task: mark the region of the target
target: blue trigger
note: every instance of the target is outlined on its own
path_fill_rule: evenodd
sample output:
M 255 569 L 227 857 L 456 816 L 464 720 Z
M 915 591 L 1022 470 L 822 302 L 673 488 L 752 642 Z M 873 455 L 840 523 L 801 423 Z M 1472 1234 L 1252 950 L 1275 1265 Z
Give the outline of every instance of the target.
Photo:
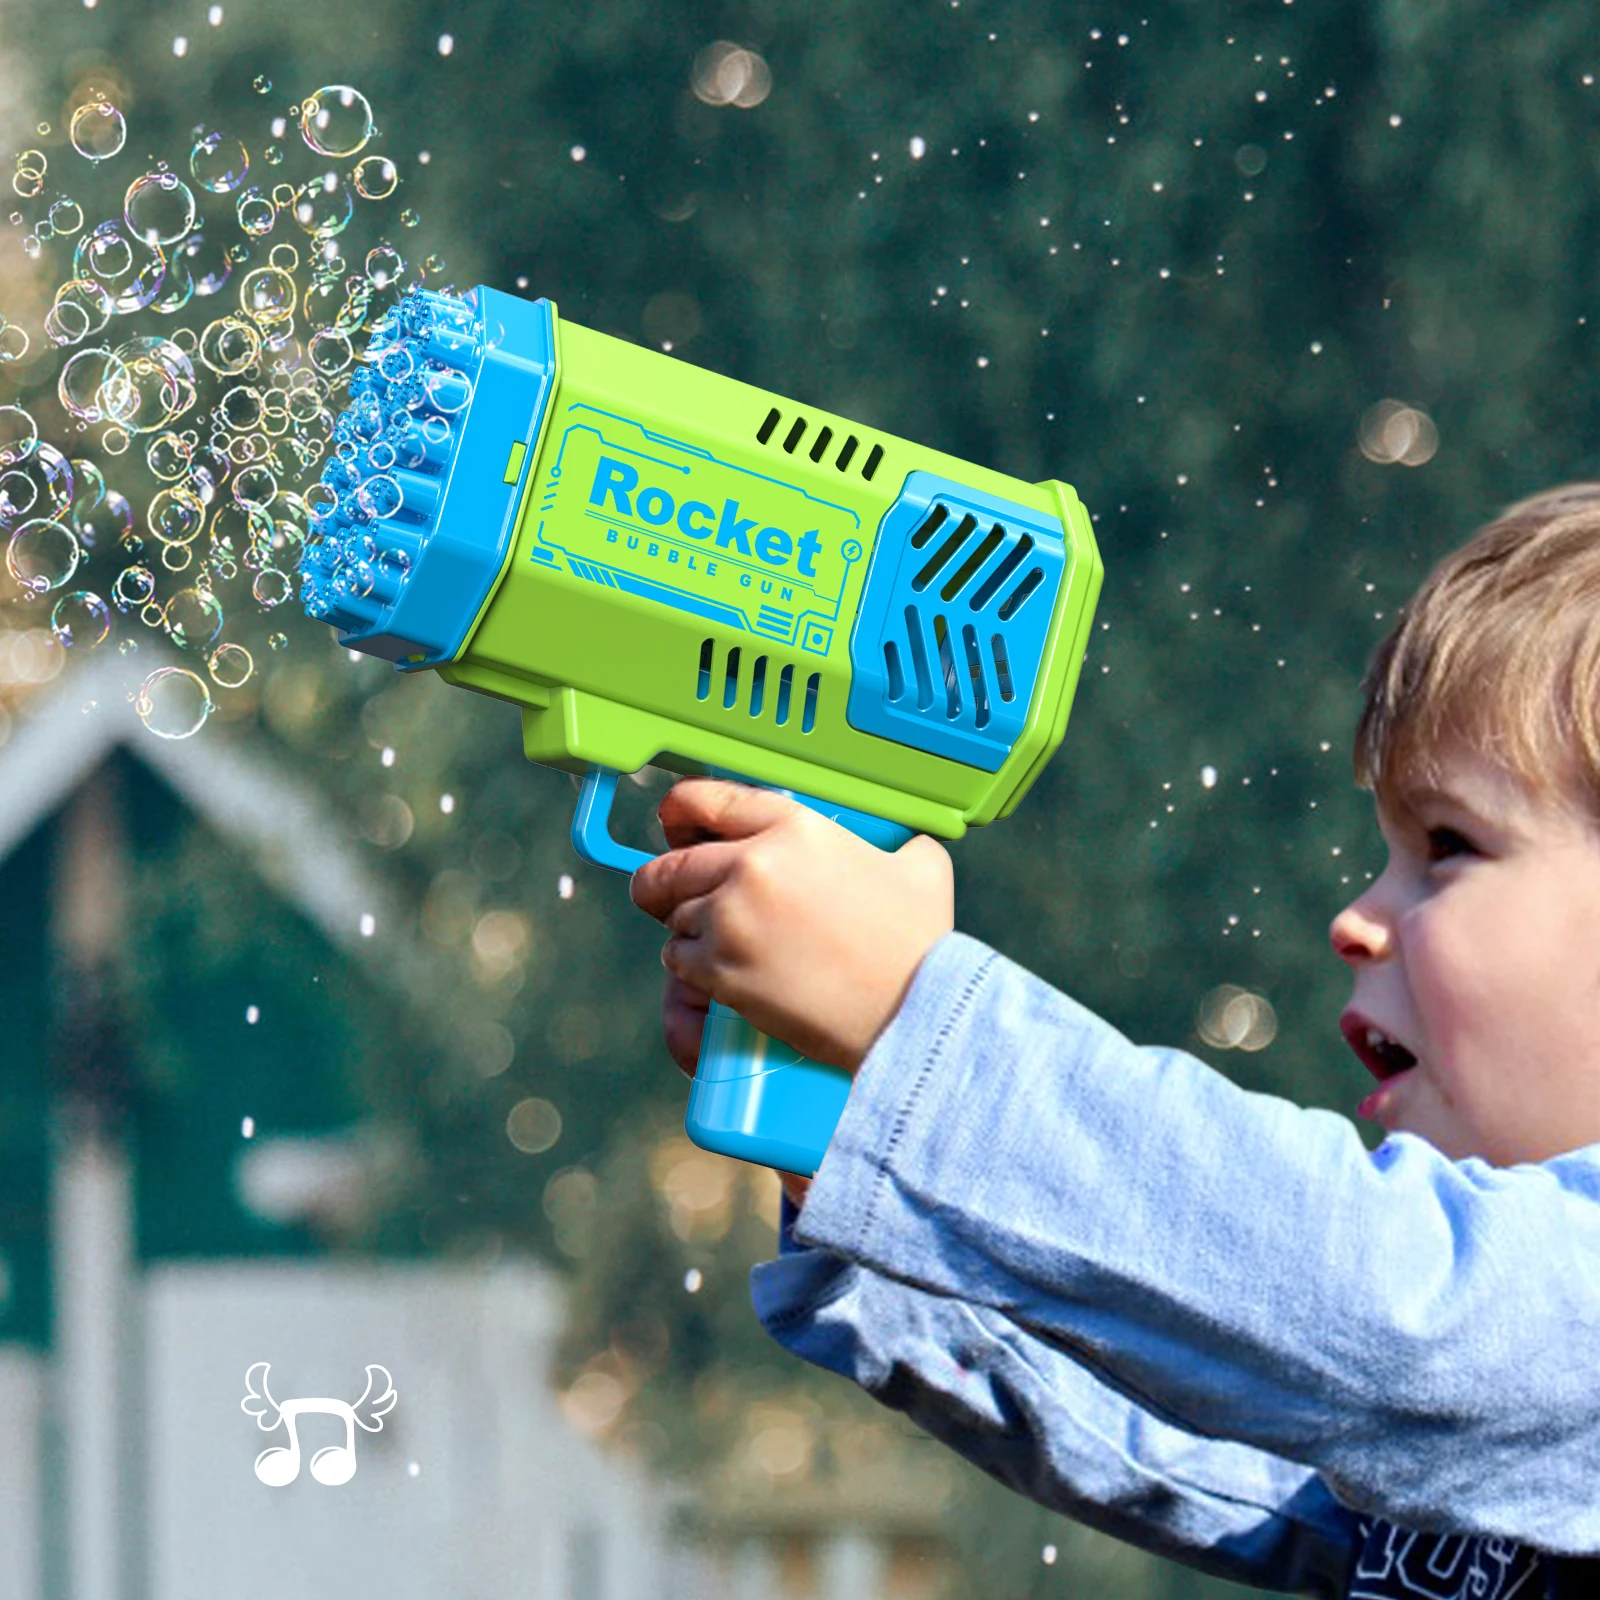
M 571 836 L 574 849 L 581 858 L 595 865 L 630 874 L 655 858 L 651 853 L 623 845 L 610 835 L 608 823 L 619 774 L 615 770 L 596 765 L 588 769 L 573 820 Z

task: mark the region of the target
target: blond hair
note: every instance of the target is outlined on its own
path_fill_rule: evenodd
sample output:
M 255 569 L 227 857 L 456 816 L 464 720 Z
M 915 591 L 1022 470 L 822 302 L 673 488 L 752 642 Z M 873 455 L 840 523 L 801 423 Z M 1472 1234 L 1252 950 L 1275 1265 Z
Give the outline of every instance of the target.
M 1356 784 L 1374 791 L 1385 812 L 1397 818 L 1408 814 L 1407 794 L 1416 787 L 1439 782 L 1439 760 L 1446 746 L 1458 742 L 1523 782 L 1537 798 L 1568 804 L 1600 821 L 1600 483 L 1580 482 L 1547 491 L 1511 506 L 1435 566 L 1373 657 L 1361 684 L 1365 703 L 1354 739 Z

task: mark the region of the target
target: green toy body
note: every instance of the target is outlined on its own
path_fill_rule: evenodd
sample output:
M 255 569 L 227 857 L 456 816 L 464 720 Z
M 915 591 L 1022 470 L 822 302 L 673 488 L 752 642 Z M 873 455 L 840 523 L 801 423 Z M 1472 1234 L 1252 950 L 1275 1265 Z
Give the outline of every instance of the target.
M 1089 519 L 1073 488 L 1056 480 L 1033 486 L 560 319 L 553 308 L 480 288 L 464 302 L 418 293 L 376 334 L 337 438 L 305 565 L 307 610 L 335 623 L 345 643 L 519 706 L 527 757 L 586 777 L 573 840 L 586 859 L 628 871 L 649 857 L 612 841 L 605 825 L 616 775 L 651 764 L 685 774 L 720 773 L 788 792 L 885 849 L 920 831 L 948 840 L 1010 812 L 1062 740 L 1103 574 Z M 797 1056 L 715 1006 L 687 1118 L 691 1137 L 711 1149 L 807 1174 L 815 1170 L 849 1090 L 848 1078 Z

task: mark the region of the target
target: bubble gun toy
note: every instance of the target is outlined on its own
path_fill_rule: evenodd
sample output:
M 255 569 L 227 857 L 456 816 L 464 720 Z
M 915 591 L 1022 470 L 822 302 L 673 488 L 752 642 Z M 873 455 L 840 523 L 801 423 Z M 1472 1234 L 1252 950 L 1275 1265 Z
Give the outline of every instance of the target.
M 946 840 L 1011 812 L 1062 740 L 1104 570 L 1085 509 L 1065 482 L 1025 483 L 557 318 L 556 306 L 481 287 L 462 297 L 415 291 L 380 319 L 334 428 L 335 453 L 308 497 L 312 532 L 302 564 L 304 605 L 348 646 L 520 706 L 527 757 L 583 777 L 572 837 L 584 860 L 630 873 L 651 856 L 613 840 L 607 824 L 618 775 L 647 766 L 729 777 L 783 791 L 886 851 L 922 831 Z M 817 1169 L 850 1090 L 847 1073 L 810 1061 L 713 1003 L 690 1096 L 686 1131 L 700 1147 L 807 1176 Z

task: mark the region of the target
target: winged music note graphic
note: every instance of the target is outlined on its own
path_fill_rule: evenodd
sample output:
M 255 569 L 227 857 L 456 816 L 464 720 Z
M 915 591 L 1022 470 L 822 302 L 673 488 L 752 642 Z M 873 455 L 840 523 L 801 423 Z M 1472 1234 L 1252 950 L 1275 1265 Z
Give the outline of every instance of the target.
M 306 1414 L 331 1414 L 342 1418 L 345 1424 L 345 1445 L 330 1445 L 316 1451 L 310 1461 L 311 1475 L 324 1485 L 335 1486 L 348 1482 L 356 1472 L 355 1427 L 374 1433 L 382 1430 L 382 1419 L 398 1400 L 389 1372 L 381 1365 L 366 1365 L 367 1387 L 355 1404 L 332 1398 L 299 1398 L 276 1403 L 268 1389 L 269 1362 L 257 1362 L 246 1373 L 247 1391 L 240 1408 L 256 1418 L 262 1431 L 273 1432 L 281 1425 L 287 1429 L 289 1445 L 269 1447 L 256 1458 L 254 1469 L 259 1480 L 270 1487 L 285 1487 L 299 1475 L 301 1458 L 295 1420 Z

